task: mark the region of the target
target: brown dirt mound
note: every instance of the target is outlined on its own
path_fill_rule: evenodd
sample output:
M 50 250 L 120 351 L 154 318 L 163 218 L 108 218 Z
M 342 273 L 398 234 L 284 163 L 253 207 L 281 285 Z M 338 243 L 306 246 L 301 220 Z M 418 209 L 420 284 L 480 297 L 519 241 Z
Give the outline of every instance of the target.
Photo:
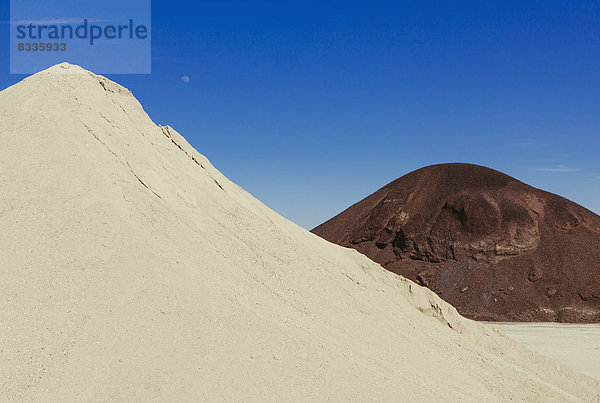
M 534 188 L 495 170 L 470 164 L 441 164 L 417 170 L 389 184 L 313 230 L 318 235 L 332 242 L 358 250 L 391 271 L 407 277 L 432 290 L 457 308 L 461 314 L 477 320 L 512 321 L 600 322 L 600 217 L 588 210 L 559 196 Z

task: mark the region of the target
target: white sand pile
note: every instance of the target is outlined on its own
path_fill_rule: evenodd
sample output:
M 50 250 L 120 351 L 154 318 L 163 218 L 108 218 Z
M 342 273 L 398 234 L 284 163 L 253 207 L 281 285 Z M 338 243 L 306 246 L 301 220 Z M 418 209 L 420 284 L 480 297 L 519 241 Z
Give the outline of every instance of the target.
M 382 401 L 415 400 L 600 400 L 600 383 L 528 350 L 487 327 L 464 319 L 433 293 L 387 271 L 356 252 L 330 244 L 282 218 L 219 173 L 173 129 L 157 127 L 128 90 L 104 78 L 65 63 L 38 74 L 0 93 L 0 298 L 0 400 L 160 400 L 183 401 L 218 400 L 238 401 L 337 400 Z

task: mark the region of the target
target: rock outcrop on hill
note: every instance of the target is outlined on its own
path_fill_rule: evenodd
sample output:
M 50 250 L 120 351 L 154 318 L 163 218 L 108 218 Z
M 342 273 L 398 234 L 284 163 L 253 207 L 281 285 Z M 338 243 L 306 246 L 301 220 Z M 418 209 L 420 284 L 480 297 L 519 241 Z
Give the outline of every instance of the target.
M 511 321 L 600 322 L 600 217 L 588 210 L 559 196 L 533 188 L 507 175 L 488 168 L 467 164 L 442 164 L 417 170 L 389 184 L 312 231 L 333 243 L 356 249 L 393 272 L 400 274 L 429 288 L 457 308 L 462 315 L 479 320 Z

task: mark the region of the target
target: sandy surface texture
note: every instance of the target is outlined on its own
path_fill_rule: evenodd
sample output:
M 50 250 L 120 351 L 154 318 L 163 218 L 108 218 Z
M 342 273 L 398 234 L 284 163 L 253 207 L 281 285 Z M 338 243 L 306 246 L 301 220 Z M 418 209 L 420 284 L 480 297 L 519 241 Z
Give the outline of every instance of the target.
M 223 176 L 173 129 L 154 124 L 128 89 L 66 63 L 30 77 L 0 93 L 0 299 L 0 400 L 55 401 L 505 401 L 510 399 L 534 401 L 597 401 L 600 397 L 600 382 L 529 350 L 486 326 L 465 319 L 432 292 L 388 271 L 356 251 L 336 246 L 284 219 Z
M 533 350 L 563 363 L 593 377 L 600 379 L 600 324 L 568 324 L 546 323 L 490 323 L 491 326 Z

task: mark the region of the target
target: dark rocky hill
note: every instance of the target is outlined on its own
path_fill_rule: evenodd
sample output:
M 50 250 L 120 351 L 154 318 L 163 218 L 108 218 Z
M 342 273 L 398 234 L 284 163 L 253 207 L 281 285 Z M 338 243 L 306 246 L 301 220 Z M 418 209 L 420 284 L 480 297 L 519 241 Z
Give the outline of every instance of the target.
M 559 196 L 534 188 L 498 171 L 470 164 L 445 164 L 427 167 L 408 174 L 384 187 L 313 230 L 317 234 L 332 242 L 356 249 L 390 270 L 428 287 L 457 308 L 464 315 L 477 320 L 521 321 L 600 322 L 600 217 L 588 210 Z

